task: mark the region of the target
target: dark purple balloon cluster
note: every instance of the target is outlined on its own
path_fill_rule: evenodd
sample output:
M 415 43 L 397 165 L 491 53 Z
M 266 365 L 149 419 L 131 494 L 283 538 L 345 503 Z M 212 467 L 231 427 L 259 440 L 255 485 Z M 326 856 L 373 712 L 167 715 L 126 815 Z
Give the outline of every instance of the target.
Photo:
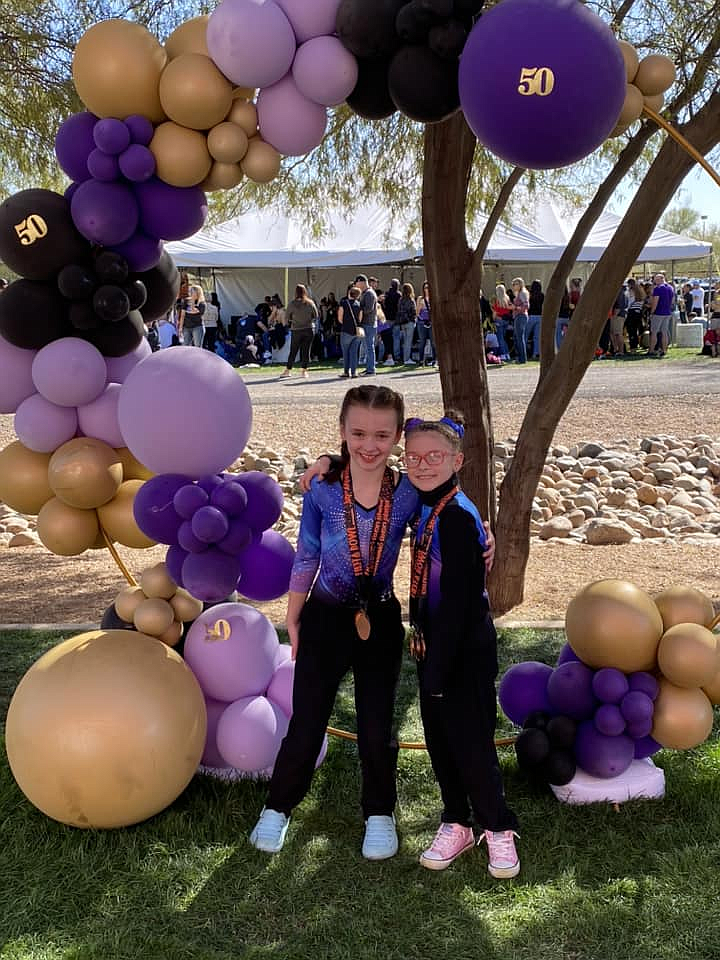
M 195 481 L 181 474 L 161 474 L 146 482 L 135 496 L 134 515 L 139 528 L 148 536 L 169 546 L 165 560 L 172 578 L 197 598 L 206 602 L 215 602 L 225 599 L 237 589 L 248 599 L 259 601 L 275 599 L 287 592 L 294 554 L 292 546 L 282 535 L 269 529 L 281 517 L 283 494 L 277 482 L 267 475 L 257 471 L 241 474 L 213 474 Z
M 661 746 L 650 736 L 653 724 L 654 702 L 659 690 L 656 678 L 645 671 L 627 675 L 615 668 L 593 669 L 579 660 L 567 644 L 562 651 L 555 669 L 540 663 L 528 662 L 511 667 L 502 678 L 499 690 L 499 702 L 507 716 L 515 723 L 526 724 L 529 716 L 539 712 L 551 717 L 563 716 L 577 724 L 573 750 L 577 766 L 592 776 L 606 778 L 618 776 L 628 768 L 632 760 L 652 756 Z
M 460 106 L 458 86 L 458 61 L 474 21 L 485 0 L 341 0 L 336 21 L 337 33 L 344 46 L 358 58 L 359 74 L 357 85 L 346 101 L 355 112 L 368 119 L 381 119 L 399 110 L 411 119 L 421 122 L 437 122 L 454 113 Z
M 71 203 L 72 219 L 79 232 L 90 241 L 115 250 L 127 260 L 131 270 L 144 271 L 156 266 L 162 254 L 162 240 L 178 240 L 194 234 L 203 224 L 208 211 L 205 195 L 198 187 L 182 188 L 171 186 L 155 177 L 155 159 L 148 146 L 153 138 L 153 123 L 139 114 L 122 120 L 110 118 L 100 119 L 90 112 L 83 112 L 69 117 L 59 128 L 55 143 L 56 156 L 62 169 L 73 181 L 66 194 Z

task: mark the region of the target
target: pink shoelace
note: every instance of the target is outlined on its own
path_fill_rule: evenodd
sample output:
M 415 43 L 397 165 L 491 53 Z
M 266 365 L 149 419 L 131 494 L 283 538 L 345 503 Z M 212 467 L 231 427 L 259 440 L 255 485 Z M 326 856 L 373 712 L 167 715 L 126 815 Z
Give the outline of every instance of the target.
M 451 853 L 455 852 L 454 848 L 461 839 L 464 828 L 459 825 L 442 823 L 434 839 L 430 849 L 434 852 L 438 853 L 442 859 L 446 859 Z
M 508 830 L 509 831 L 498 832 L 486 831 L 485 834 L 491 861 L 496 864 L 512 866 L 517 862 L 518 858 L 514 843 L 514 839 L 517 835 L 514 831 Z

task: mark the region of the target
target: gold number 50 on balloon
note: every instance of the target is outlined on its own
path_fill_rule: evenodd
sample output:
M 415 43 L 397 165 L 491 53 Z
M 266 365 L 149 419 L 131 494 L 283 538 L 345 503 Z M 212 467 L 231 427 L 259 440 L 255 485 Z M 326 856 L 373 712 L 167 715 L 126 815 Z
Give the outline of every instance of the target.
M 15 226 L 15 230 L 19 238 L 22 245 L 31 245 L 37 240 L 45 237 L 48 232 L 48 228 L 44 219 L 39 214 L 32 214 Z
M 520 94 L 524 96 L 547 96 L 553 91 L 555 79 L 553 71 L 548 67 L 522 67 L 520 75 L 519 84 L 517 89 Z

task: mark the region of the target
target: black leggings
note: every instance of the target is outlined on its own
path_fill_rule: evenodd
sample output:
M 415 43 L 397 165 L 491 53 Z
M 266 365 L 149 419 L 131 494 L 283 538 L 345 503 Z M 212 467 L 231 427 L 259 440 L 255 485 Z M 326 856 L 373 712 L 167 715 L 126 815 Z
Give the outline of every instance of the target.
M 340 606 L 330 606 L 310 598 L 303 609 L 293 691 L 293 716 L 276 761 L 266 804 L 268 808 L 289 814 L 309 790 L 316 762 L 341 680 L 352 668 L 355 685 L 358 743 L 362 774 L 361 804 L 365 818 L 374 815 L 391 815 L 396 803 L 396 774 L 398 746 L 393 727 L 394 700 L 402 659 L 404 636 L 399 602 L 392 598 L 372 605 L 368 611 L 372 629 L 368 640 L 359 639 L 354 624 L 354 610 Z
M 293 329 L 291 332 L 291 342 L 286 369 L 291 370 L 299 352 L 300 354 L 300 365 L 302 369 L 307 369 L 309 362 L 310 349 L 313 341 L 314 334 L 311 328 L 298 330 Z

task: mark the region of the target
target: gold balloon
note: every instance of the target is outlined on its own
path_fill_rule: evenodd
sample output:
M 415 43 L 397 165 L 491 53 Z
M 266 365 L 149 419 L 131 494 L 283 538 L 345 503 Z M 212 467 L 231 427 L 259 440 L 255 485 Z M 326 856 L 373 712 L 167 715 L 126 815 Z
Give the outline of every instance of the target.
M 159 640 L 171 647 L 175 646 L 182 636 L 183 628 L 183 624 L 174 620 L 170 627 L 162 634 L 158 636 Z
M 141 573 L 140 580 L 140 585 L 145 596 L 149 598 L 160 598 L 164 600 L 170 600 L 175 594 L 177 590 L 177 586 L 170 576 L 166 565 L 163 561 L 151 567 L 147 568 Z
M 644 104 L 648 107 L 656 112 L 660 112 L 664 106 L 665 100 L 664 94 L 662 93 L 652 96 L 644 96 Z
M 232 92 L 233 100 L 242 100 L 249 101 L 253 99 L 256 92 L 256 88 L 239 87 L 235 87 Z
M 214 162 L 207 178 L 201 183 L 200 188 L 205 192 L 213 192 L 219 190 L 225 190 L 232 189 L 240 183 L 245 177 L 239 164 L 235 163 L 222 163 L 217 161 Z
M 136 609 L 147 598 L 143 590 L 138 586 L 134 587 L 130 586 L 121 591 L 116 598 L 114 602 L 115 611 L 120 618 L 128 623 L 132 623 Z
M 240 165 L 243 172 L 248 178 L 258 183 L 268 183 L 279 174 L 282 157 L 273 147 L 258 137 L 249 140 L 248 150 Z
M 165 49 L 169 61 L 185 53 L 196 53 L 209 57 L 209 52 L 207 46 L 206 36 L 209 19 L 208 14 L 192 18 L 179 26 L 172 32 L 165 42 Z
M 189 187 L 201 183 L 210 171 L 212 160 L 208 151 L 206 138 L 204 134 L 179 125 L 173 122 L 165 122 L 156 127 L 154 135 L 149 147 L 156 159 L 156 175 L 165 182 L 176 187 Z
M 206 130 L 221 122 L 225 118 L 232 106 L 232 86 L 207 55 L 196 53 L 182 53 L 170 62 L 163 72 L 159 87 L 160 99 L 167 116 L 178 124 L 197 130 Z
M 38 514 L 43 505 L 54 496 L 48 480 L 48 467 L 51 455 L 47 453 L 40 453 L 30 450 L 19 441 L 15 441 L 0 451 L 0 501 L 19 513 L 33 515 Z
M 37 532 L 41 541 L 52 553 L 62 556 L 77 556 L 93 546 L 98 535 L 99 529 L 95 511 L 76 508 L 68 505 L 57 498 L 52 498 L 43 506 L 38 515 Z
M 224 121 L 211 129 L 208 134 L 207 139 L 208 150 L 214 159 L 226 164 L 235 164 L 244 158 L 248 148 L 248 137 L 242 127 L 237 124 L 228 121 Z
M 258 119 L 257 110 L 254 104 L 239 99 L 234 101 L 230 110 L 226 118 L 229 122 L 239 125 L 244 131 L 249 139 L 257 135 Z
M 128 115 L 141 114 L 156 123 L 165 118 L 158 91 L 161 74 L 166 64 L 167 56 L 159 41 L 141 24 L 127 20 L 112 19 L 99 22 L 85 32 L 75 47 L 72 69 L 74 83 L 81 100 L 90 111 L 100 117 L 113 117 L 124 120 Z
M 27 799 L 49 817 L 74 827 L 110 829 L 142 822 L 172 803 L 192 779 L 204 749 L 207 721 L 203 695 L 195 678 L 180 656 L 159 640 L 127 630 L 99 630 L 71 637 L 42 656 L 23 677 L 9 705 L 6 728 L 7 753 L 13 775 Z
M 671 87 L 676 78 L 676 70 L 673 61 L 664 55 L 650 54 L 641 60 L 634 80 L 635 84 L 645 96 L 652 96 L 663 93 Z
M 632 84 L 628 83 L 626 87 L 626 96 L 616 125 L 626 127 L 640 118 L 644 104 L 643 96 L 639 89 Z
M 665 630 L 677 624 L 684 623 L 694 623 L 709 626 L 714 617 L 714 610 L 712 602 L 706 594 L 690 586 L 678 585 L 664 590 L 654 598 L 655 603 L 659 610 L 662 617 Z
M 582 589 L 569 604 L 566 613 L 566 631 L 568 642 L 583 662 L 594 668 L 614 667 L 624 672 L 651 670 L 655 667 L 658 644 L 663 631 L 662 619 L 651 597 L 633 583 L 616 579 L 607 579 L 594 582 Z
M 627 83 L 632 83 L 638 68 L 639 62 L 639 57 L 637 52 L 633 45 L 626 41 L 622 40 L 617 40 L 625 63 Z
M 109 502 L 98 508 L 97 512 L 100 523 L 111 540 L 132 548 L 141 549 L 147 548 L 155 545 L 155 541 L 147 537 L 138 527 L 133 514 L 133 504 L 136 493 L 144 483 L 139 480 L 130 480 L 122 483 L 119 488 L 115 497 Z
M 177 592 L 169 601 L 175 612 L 176 619 L 184 622 L 194 620 L 202 613 L 203 605 L 201 601 L 196 599 L 187 591 L 182 588 L 178 588 Z
M 631 124 L 617 124 L 613 129 L 608 135 L 608 139 L 617 137 L 621 135 L 627 131 L 630 125 Z
M 156 475 L 137 460 L 127 447 L 116 448 L 116 452 L 123 468 L 123 480 L 136 479 L 147 480 Z
M 720 669 L 709 682 L 703 684 L 702 689 L 712 704 L 716 705 L 720 704 Z
M 686 688 L 699 687 L 712 680 L 720 667 L 720 660 L 717 647 L 717 639 L 711 631 L 696 623 L 680 623 L 669 628 L 662 636 L 658 649 L 658 664 L 664 676 L 675 685 Z
M 169 629 L 174 621 L 174 610 L 167 601 L 160 598 L 148 598 L 140 602 L 134 613 L 133 622 L 138 632 L 154 637 L 158 637 Z
M 56 496 L 70 506 L 85 509 L 92 509 L 108 502 L 115 496 L 122 482 L 122 466 L 115 450 L 103 441 L 88 437 L 79 437 L 62 444 L 51 456 L 48 468 L 49 483 Z
M 707 696 L 698 688 L 689 689 L 678 687 L 662 677 L 659 683 L 659 693 L 654 706 L 653 725 L 651 736 L 664 747 L 671 749 L 688 749 L 698 745 L 705 741 L 711 731 L 713 723 L 713 710 Z

